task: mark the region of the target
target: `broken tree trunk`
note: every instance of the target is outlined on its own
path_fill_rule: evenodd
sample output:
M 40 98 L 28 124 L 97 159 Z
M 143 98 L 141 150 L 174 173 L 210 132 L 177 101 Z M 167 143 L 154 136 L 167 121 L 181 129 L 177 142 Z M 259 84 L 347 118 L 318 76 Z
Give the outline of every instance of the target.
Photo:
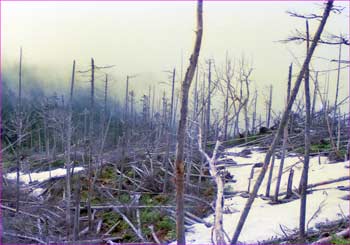
M 312 184 L 307 185 L 307 190 L 320 186 L 326 185 L 339 182 L 350 180 L 350 176 L 344 176 L 336 179 L 324 181 Z M 283 192 L 279 194 L 279 196 L 286 195 L 286 192 Z
M 294 170 L 292 169 L 290 169 L 290 172 L 288 177 L 287 188 L 286 194 L 285 198 L 287 199 L 291 197 L 292 195 L 292 186 L 293 182 Z
M 269 175 L 268 179 L 268 183 L 267 183 L 265 196 L 268 197 L 270 196 L 270 190 L 272 178 L 274 165 L 275 159 L 275 152 L 272 157 L 272 161 L 271 163 Z
M 213 231 L 214 237 L 214 244 L 226 244 L 224 237 L 223 221 L 224 191 L 224 181 L 219 170 L 217 168 L 215 164 L 216 163 L 218 150 L 221 144 L 221 142 L 217 139 L 211 159 L 208 155 L 202 148 L 202 141 L 201 130 L 199 127 L 198 142 L 199 150 L 206 159 L 209 165 L 209 171 L 216 184 L 217 188 L 217 192 L 215 204 L 215 214 Z

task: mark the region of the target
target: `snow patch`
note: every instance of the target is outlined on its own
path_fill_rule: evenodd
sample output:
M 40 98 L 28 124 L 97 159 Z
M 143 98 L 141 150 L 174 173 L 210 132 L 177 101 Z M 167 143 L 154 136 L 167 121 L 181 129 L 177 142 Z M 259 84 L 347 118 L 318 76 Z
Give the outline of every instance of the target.
M 257 196 L 254 202 L 240 236 L 239 241 L 245 243 L 255 243 L 275 237 L 280 237 L 284 236 L 281 230 L 280 225 L 287 231 L 298 229 L 299 223 L 300 203 L 300 199 L 286 203 L 275 205 L 268 204 L 269 200 L 264 200 Z M 349 215 L 349 202 L 340 198 L 348 193 L 335 188 L 342 185 L 349 186 L 348 180 L 314 188 L 313 192 L 307 195 L 306 224 L 308 223 L 308 228 L 314 227 L 318 223 L 338 219 L 345 215 Z M 345 176 L 349 176 L 349 169 L 345 167 L 349 165 L 349 161 L 332 164 L 328 164 L 328 158 L 316 156 L 310 158 L 309 177 L 309 185 L 323 181 L 336 179 Z M 247 192 L 249 177 L 254 163 L 263 162 L 265 157 L 266 153 L 254 150 L 253 147 L 252 153 L 248 158 L 242 157 L 226 156 L 237 162 L 237 166 L 226 166 L 226 169 L 233 175 L 237 182 L 233 183 L 226 183 L 235 191 Z M 237 210 L 239 212 L 228 213 L 224 213 L 223 224 L 225 230 L 231 239 L 247 199 L 238 195 L 231 198 L 225 199 L 225 205 L 224 209 Z M 302 171 L 302 165 L 303 158 L 293 154 L 289 154 L 285 159 L 280 189 L 280 193 L 286 191 L 289 169 L 294 168 L 293 189 L 298 187 Z M 211 229 L 200 223 L 191 226 L 186 233 L 186 242 L 190 244 L 211 244 Z M 274 165 L 270 193 L 270 195 L 274 195 L 278 170 L 281 160 L 276 158 Z M 266 174 L 258 194 L 266 195 L 265 194 L 270 168 Z M 251 187 L 252 188 L 262 168 L 254 168 L 254 176 L 252 180 Z M 245 147 L 233 148 L 227 149 L 226 152 L 240 153 Z M 214 215 L 212 214 L 203 220 L 212 223 L 214 220 Z M 319 208 L 322 204 L 321 210 L 314 216 L 315 213 Z M 176 241 L 172 243 L 176 245 Z
M 32 182 L 41 182 L 52 179 L 53 178 L 62 177 L 66 175 L 66 168 L 59 168 L 49 171 L 44 171 L 36 173 L 30 173 L 30 176 L 28 173 L 24 173 L 20 172 L 20 182 L 25 183 L 23 184 L 28 184 Z M 17 172 L 13 172 L 5 175 L 6 178 L 16 180 L 17 176 Z M 85 169 L 82 167 L 75 167 L 74 169 L 74 173 L 80 172 L 81 171 Z

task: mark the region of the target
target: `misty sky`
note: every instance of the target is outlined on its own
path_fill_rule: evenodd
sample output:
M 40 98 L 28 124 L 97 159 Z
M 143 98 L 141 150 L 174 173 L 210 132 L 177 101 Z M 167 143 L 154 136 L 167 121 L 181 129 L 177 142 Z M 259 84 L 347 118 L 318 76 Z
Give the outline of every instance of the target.
M 108 70 L 113 80 L 113 91 L 124 91 L 125 78 L 127 74 L 137 76 L 131 83 L 131 88 L 136 90 L 137 97 L 146 92 L 149 84 L 156 84 L 160 92 L 171 88 L 158 82 L 167 80 L 167 75 L 164 71 L 176 67 L 178 77 L 180 77 L 182 59 L 184 72 L 193 46 L 195 23 L 195 10 L 196 2 L 99 2 L 1 2 L 1 55 L 3 73 L 18 65 L 19 47 L 23 46 L 23 59 L 24 67 L 31 67 L 41 76 L 67 86 L 70 77 L 72 60 L 76 60 L 80 70 L 87 69 L 92 56 L 98 66 L 115 65 L 115 67 Z M 305 45 L 283 44 L 277 41 L 285 38 L 297 28 L 301 30 L 305 29 L 304 21 L 288 16 L 285 11 L 292 10 L 302 13 L 323 13 L 322 2 L 214 2 L 204 2 L 204 34 L 200 56 L 201 68 L 205 63 L 205 59 L 214 58 L 217 67 L 222 66 L 227 52 L 232 57 L 240 58 L 243 54 L 254 69 L 252 76 L 253 82 L 262 95 L 267 95 L 266 87 L 274 83 L 274 104 L 278 109 L 283 105 L 289 62 L 295 63 L 294 75 L 299 71 L 297 58 L 301 63 L 305 53 Z M 336 34 L 349 34 L 349 2 L 336 2 L 335 4 L 347 7 L 341 15 L 331 14 L 325 32 Z M 338 57 L 338 46 L 328 47 L 321 45 L 316 49 L 313 67 L 318 70 L 332 69 L 337 67 L 336 63 L 328 61 Z M 341 70 L 341 97 L 346 96 L 349 90 L 349 68 Z M 332 72 L 329 77 L 331 94 L 335 88 L 336 72 Z M 349 48 L 343 45 L 342 59 L 349 60 Z M 310 26 L 311 32 L 315 32 L 318 22 L 313 20 Z M 326 81 L 325 73 L 320 73 L 321 86 Z M 42 78 L 47 88 L 49 82 Z M 81 84 L 85 79 L 80 77 Z M 101 73 L 98 78 L 103 78 Z

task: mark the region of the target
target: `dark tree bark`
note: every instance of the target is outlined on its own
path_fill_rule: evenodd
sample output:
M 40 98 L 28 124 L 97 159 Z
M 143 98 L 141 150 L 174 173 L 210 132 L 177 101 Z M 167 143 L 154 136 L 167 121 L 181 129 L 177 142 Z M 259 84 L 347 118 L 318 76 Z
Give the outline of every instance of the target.
M 294 170 L 292 169 L 290 169 L 290 172 L 288 178 L 287 186 L 286 197 L 285 197 L 286 199 L 291 197 L 292 195 L 292 186 L 293 182 Z
M 268 183 L 267 183 L 265 196 L 268 197 L 270 196 L 270 190 L 272 178 L 274 165 L 275 159 L 275 152 L 272 157 L 272 161 L 271 163 L 270 170 L 268 178 Z
M 202 0 L 198 0 L 197 9 L 197 27 L 196 38 L 193 52 L 190 58 L 190 64 L 186 72 L 184 80 L 181 85 L 181 102 L 180 117 L 177 135 L 177 145 L 175 165 L 176 179 L 176 222 L 177 244 L 180 245 L 184 245 L 186 242 L 185 238 L 184 215 L 184 146 L 185 142 L 186 128 L 188 109 L 188 97 L 189 91 L 194 75 L 198 61 L 198 56 L 199 56 L 202 38 L 203 26 L 203 20 L 202 16 L 203 2 Z

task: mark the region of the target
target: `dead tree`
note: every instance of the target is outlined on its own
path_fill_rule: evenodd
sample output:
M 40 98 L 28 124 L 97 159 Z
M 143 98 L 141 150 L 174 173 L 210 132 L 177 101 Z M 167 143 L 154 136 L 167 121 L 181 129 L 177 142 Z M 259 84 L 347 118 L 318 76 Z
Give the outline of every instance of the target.
M 317 96 L 317 92 L 319 88 L 318 87 L 318 70 L 315 74 L 314 85 L 314 89 L 313 98 L 311 112 L 311 118 L 314 118 L 315 114 L 315 109 Z
M 271 113 L 272 103 L 272 91 L 273 87 L 274 86 L 270 85 L 269 100 L 267 103 L 267 110 L 266 125 L 267 128 L 270 128 Z
M 70 214 L 71 196 L 71 178 L 70 174 L 71 170 L 71 150 L 72 128 L 72 105 L 73 95 L 75 76 L 75 59 L 73 62 L 72 74 L 71 79 L 70 90 L 70 94 L 68 108 L 68 115 L 67 128 L 66 159 L 66 219 L 67 237 L 68 239 L 70 232 L 71 218 Z
M 307 68 L 310 62 L 315 49 L 320 38 L 327 20 L 332 8 L 333 4 L 333 0 L 329 0 L 323 14 L 321 22 L 315 35 L 308 53 L 304 61 L 303 65 L 297 78 L 289 100 L 286 108 L 282 116 L 280 124 L 273 141 L 269 149 L 266 154 L 263 166 L 257 180 L 254 185 L 253 190 L 248 199 L 244 209 L 241 215 L 237 226 L 230 244 L 236 244 L 252 205 L 260 187 L 263 180 L 269 164 L 271 156 L 279 142 L 281 137 L 288 118 L 290 114 L 291 109 L 297 95 L 300 85 L 305 74 Z
M 268 197 L 270 196 L 270 190 L 272 178 L 274 166 L 275 158 L 275 153 L 273 153 L 272 158 L 271 167 L 270 165 L 270 170 L 268 178 L 268 182 L 266 188 L 265 196 Z
M 252 68 L 251 68 L 247 71 L 244 70 L 243 77 L 244 82 L 246 87 L 246 95 L 245 97 L 243 109 L 244 109 L 245 133 L 245 142 L 248 142 L 249 126 L 248 108 L 248 105 L 250 97 L 250 90 L 249 88 L 250 82 L 249 78 L 252 72 Z M 244 69 L 243 67 L 242 69 Z
M 254 99 L 254 109 L 252 117 L 252 124 L 251 131 L 252 129 L 252 134 L 255 134 L 256 132 L 256 122 L 257 118 L 256 120 L 257 114 L 257 101 L 258 97 L 257 90 L 255 90 Z
M 202 14 L 203 2 L 202 0 L 198 0 L 197 7 L 197 27 L 196 38 L 193 52 L 190 58 L 190 64 L 186 72 L 185 77 L 181 85 L 181 102 L 180 117 L 177 135 L 177 144 L 175 165 L 176 179 L 176 222 L 177 244 L 182 245 L 186 244 L 185 236 L 184 217 L 184 149 L 186 129 L 188 109 L 188 97 L 189 91 L 191 84 L 196 68 L 198 62 L 198 58 L 200 51 L 203 29 L 203 19 Z
M 303 169 L 300 185 L 301 198 L 300 213 L 299 227 L 300 231 L 300 242 L 304 242 L 306 237 L 305 230 L 306 209 L 307 189 L 308 178 L 309 164 L 310 142 L 310 131 L 311 117 L 310 113 L 311 107 L 310 97 L 309 84 L 309 66 L 306 66 L 305 76 L 304 80 L 305 86 L 304 90 L 305 90 L 306 117 L 305 128 L 305 149 Z M 306 46 L 307 54 L 309 51 L 309 27 L 308 20 L 306 20 L 306 35 L 307 39 Z
M 213 230 L 214 240 L 214 244 L 226 244 L 224 237 L 223 220 L 224 196 L 224 182 L 223 177 L 221 173 L 217 168 L 215 164 L 216 163 L 218 151 L 221 144 L 219 139 L 220 135 L 216 142 L 212 156 L 213 157 L 209 157 L 207 153 L 202 149 L 202 143 L 201 128 L 199 128 L 198 141 L 198 146 L 201 153 L 205 158 L 209 165 L 209 172 L 216 184 L 217 190 L 215 205 L 215 214 Z
M 287 119 L 286 126 L 284 129 L 283 136 L 283 140 L 281 154 L 281 158 L 278 175 L 277 176 L 276 186 L 275 188 L 274 201 L 276 202 L 278 201 L 278 197 L 280 186 L 283 170 L 285 157 L 286 153 L 287 142 L 288 136 L 288 120 Z M 291 81 L 292 77 L 292 63 L 289 67 L 288 81 L 287 90 L 287 96 L 286 103 L 287 105 L 290 98 Z
M 209 136 L 210 136 L 210 123 L 211 105 L 211 60 L 209 60 L 208 63 L 208 84 L 207 99 L 207 103 L 206 120 L 206 132 L 205 137 L 206 135 L 206 140 L 204 141 L 207 141 Z M 205 146 L 206 148 L 206 143 Z
M 93 181 L 93 165 L 92 167 L 93 163 L 92 164 L 93 158 L 93 139 L 94 135 L 93 131 L 94 129 L 93 125 L 94 121 L 94 94 L 95 72 L 95 67 L 94 60 L 95 59 L 91 58 L 91 83 L 90 112 L 89 133 L 89 155 L 88 178 L 88 194 L 87 201 L 88 221 L 88 225 L 90 232 L 92 229 L 92 218 L 91 205 L 91 201 L 93 189 L 92 183 Z
M 19 71 L 19 79 L 18 100 L 18 104 L 17 115 L 18 113 L 17 120 L 17 125 L 16 130 L 17 128 L 18 145 L 19 153 L 17 158 L 16 181 L 16 213 L 20 212 L 19 211 L 20 190 L 20 175 L 21 159 L 22 135 L 22 46 L 20 49 Z

